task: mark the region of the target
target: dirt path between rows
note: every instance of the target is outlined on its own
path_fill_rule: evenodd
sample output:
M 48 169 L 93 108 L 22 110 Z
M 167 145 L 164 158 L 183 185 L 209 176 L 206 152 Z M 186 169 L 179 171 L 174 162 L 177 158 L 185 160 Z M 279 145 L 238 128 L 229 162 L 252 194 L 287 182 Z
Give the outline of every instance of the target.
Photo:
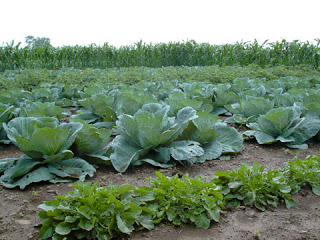
M 293 196 L 297 206 L 287 210 L 283 205 L 276 209 L 272 209 L 262 212 L 250 207 L 231 208 L 223 213 L 218 224 L 214 223 L 206 230 L 189 225 L 183 225 L 179 227 L 174 227 L 164 223 L 156 226 L 154 230 L 134 233 L 129 239 L 143 239 L 147 240 L 156 239 L 195 240 L 206 239 L 210 240 L 235 239 L 279 239 L 283 240 L 304 239 L 320 239 L 320 196 L 316 196 L 308 189 L 304 189 Z M 146 177 L 155 176 L 155 171 L 159 170 L 168 176 L 189 173 L 190 177 L 194 177 L 198 175 L 211 176 L 218 171 L 226 171 L 232 168 L 239 167 L 242 161 L 251 163 L 256 161 L 265 165 L 267 170 L 283 167 L 285 162 L 294 158 L 297 150 L 284 148 L 280 143 L 270 146 L 260 146 L 254 140 L 246 141 L 241 153 L 234 155 L 227 161 L 216 160 L 187 167 L 179 167 L 171 169 L 163 169 L 147 166 L 131 169 L 124 174 L 117 173 L 112 167 L 100 167 L 94 177 L 87 181 L 98 181 L 100 185 L 118 184 L 119 185 L 127 183 L 137 187 L 147 185 Z M 72 190 L 70 183 L 51 184 L 47 183 L 32 184 L 23 191 L 16 189 L 6 189 L 0 185 L 0 240 L 18 240 L 31 239 L 36 240 L 40 239 L 37 226 L 40 222 L 38 215 L 39 211 L 38 205 L 45 201 L 53 199 L 56 194 L 61 195 L 68 191 Z M 15 147 L 11 145 L 0 147 L 0 158 L 21 156 L 21 152 Z M 312 145 L 306 150 L 300 152 L 299 158 L 302 159 L 311 154 L 320 154 L 320 142 Z

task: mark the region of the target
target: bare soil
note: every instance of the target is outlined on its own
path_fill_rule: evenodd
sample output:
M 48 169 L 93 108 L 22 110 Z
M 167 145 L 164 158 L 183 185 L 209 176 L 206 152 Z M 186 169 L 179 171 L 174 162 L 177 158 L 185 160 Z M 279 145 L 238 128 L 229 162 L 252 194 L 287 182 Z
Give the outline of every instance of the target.
M 206 239 L 210 240 L 235 239 L 291 239 L 320 239 L 320 196 L 316 196 L 308 189 L 304 189 L 293 196 L 298 206 L 288 209 L 282 205 L 276 209 L 272 209 L 262 212 L 250 207 L 230 208 L 222 214 L 219 224 L 213 223 L 209 229 L 196 228 L 192 225 L 183 225 L 177 228 L 166 223 L 158 225 L 154 230 L 133 233 L 129 239 L 156 239 L 195 240 Z M 218 171 L 226 171 L 240 166 L 242 160 L 251 163 L 256 161 L 265 165 L 267 170 L 285 166 L 284 162 L 293 159 L 296 154 L 297 150 L 287 148 L 279 144 L 265 146 L 259 145 L 253 140 L 245 141 L 244 147 L 240 153 L 233 156 L 227 161 L 215 160 L 200 164 L 187 167 L 178 167 L 170 169 L 160 169 L 150 166 L 144 166 L 137 168 L 132 168 L 124 174 L 118 173 L 111 167 L 100 167 L 94 177 L 87 181 L 97 181 L 101 185 L 117 184 L 119 185 L 127 183 L 137 187 L 149 184 L 144 178 L 155 176 L 155 171 L 160 171 L 169 176 L 176 174 L 183 175 L 188 172 L 191 178 L 198 175 L 211 176 Z M 32 184 L 23 191 L 16 189 L 6 189 L 0 185 L 0 240 L 9 240 L 40 239 L 38 234 L 40 221 L 38 217 L 39 210 L 38 205 L 45 201 L 53 199 L 56 195 L 60 195 L 72 190 L 71 183 L 50 184 L 46 183 Z M 0 158 L 16 157 L 23 155 L 15 146 L 0 146 Z M 320 142 L 312 145 L 306 150 L 300 152 L 299 158 L 302 159 L 311 154 L 320 154 Z

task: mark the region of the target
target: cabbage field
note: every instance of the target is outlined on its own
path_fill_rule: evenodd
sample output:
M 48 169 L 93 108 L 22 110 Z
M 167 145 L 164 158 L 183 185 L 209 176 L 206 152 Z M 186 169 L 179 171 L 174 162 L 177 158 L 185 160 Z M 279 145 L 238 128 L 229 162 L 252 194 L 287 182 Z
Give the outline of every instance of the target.
M 288 43 L 284 41 L 283 45 L 290 47 L 287 53 L 297 57 L 277 65 L 267 53 L 276 52 L 276 43 L 265 48 L 258 46 L 261 54 L 255 53 L 260 62 L 253 61 L 256 65 L 248 65 L 244 62 L 236 66 L 207 66 L 201 63 L 196 66 L 164 67 L 160 68 L 140 67 L 97 69 L 53 69 L 73 63 L 48 67 L 45 63 L 56 62 L 50 56 L 60 56 L 60 51 L 69 49 L 42 49 L 37 52 L 49 51 L 48 60 L 37 58 L 32 49 L 21 50 L 12 46 L 12 55 L 1 62 L 0 85 L 4 87 L 0 92 L 0 152 L 13 147 L 19 152 L 19 156 L 5 156 L 0 159 L 0 191 L 7 193 L 47 186 L 68 186 L 76 180 L 71 191 L 54 199 L 39 203 L 39 233 L 32 239 L 106 239 L 128 237 L 135 231 L 155 229 L 159 223 L 168 223 L 178 226 L 184 223 L 190 223 L 197 227 L 209 229 L 213 222 L 219 223 L 221 216 L 231 207 L 251 206 L 261 211 L 279 207 L 283 202 L 288 209 L 296 205 L 293 195 L 309 186 L 311 194 L 320 195 L 320 157 L 318 149 L 320 137 L 320 79 L 317 46 L 298 42 Z M 252 158 L 251 163 L 235 162 L 235 158 L 240 157 L 250 143 L 260 149 L 281 148 L 291 159 L 278 168 L 266 169 L 265 165 L 266 159 L 259 163 Z M 153 172 L 157 176 L 147 175 L 147 183 L 137 186 L 125 181 L 119 184 L 114 184 L 98 174 L 105 169 L 114 176 L 130 177 L 137 171 Z M 238 167 L 209 172 L 209 176 L 190 176 L 186 173 L 195 166 L 205 168 L 213 164 L 227 164 L 236 163 Z M 131 58 L 140 48 L 140 54 L 146 58 L 145 51 L 153 46 L 136 46 L 125 51 Z M 191 42 L 187 52 L 202 47 L 208 47 L 205 52 L 223 50 Z M 239 45 L 225 49 L 228 53 L 239 50 L 241 46 L 247 54 L 255 45 Z M 101 187 L 96 183 L 87 182 L 91 178 L 105 179 L 110 185 Z M 313 154 L 300 159 L 298 152 L 306 153 L 310 147 Z M 102 53 L 102 49 L 91 46 L 92 50 L 86 50 L 92 54 Z M 304 61 L 301 56 L 314 52 L 313 58 Z M 0 54 L 8 53 L 8 46 L 1 48 Z M 5 231 L 0 229 L 0 239 L 7 236 Z M 115 55 L 125 50 L 113 49 Z M 281 46 L 279 56 L 286 53 Z M 209 65 L 218 63 L 202 60 Z M 177 43 L 178 50 L 185 45 Z M 165 175 L 172 171 L 180 174 Z M 16 69 L 26 65 L 29 69 Z M 0 211 L 0 223 L 4 216 Z M 221 65 L 229 65 L 220 60 Z M 295 159 L 292 151 L 297 153 Z M 300 49 L 300 53 L 292 54 Z

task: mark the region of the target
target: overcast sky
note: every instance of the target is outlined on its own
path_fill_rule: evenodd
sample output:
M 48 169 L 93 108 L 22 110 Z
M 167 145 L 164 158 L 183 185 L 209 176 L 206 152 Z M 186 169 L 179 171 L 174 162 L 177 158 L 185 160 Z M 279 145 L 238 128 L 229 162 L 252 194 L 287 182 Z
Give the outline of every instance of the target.
M 296 39 L 303 41 L 312 41 L 320 36 L 319 18 L 320 14 L 320 0 L 270 0 L 266 1 L 256 0 L 199 0 L 193 1 L 183 0 L 60 0 L 0 0 L 0 21 L 1 25 L 0 34 L 0 45 L 12 41 L 25 43 L 25 36 L 30 35 L 37 37 L 50 37 L 52 46 L 75 45 L 87 45 L 93 43 L 100 45 L 106 42 L 117 47 L 132 44 L 140 40 L 147 43 L 152 43 L 193 40 L 215 44 L 234 43 L 238 41 L 252 41 L 256 39 L 260 42 L 268 39 L 273 41 L 285 39 L 291 41 Z

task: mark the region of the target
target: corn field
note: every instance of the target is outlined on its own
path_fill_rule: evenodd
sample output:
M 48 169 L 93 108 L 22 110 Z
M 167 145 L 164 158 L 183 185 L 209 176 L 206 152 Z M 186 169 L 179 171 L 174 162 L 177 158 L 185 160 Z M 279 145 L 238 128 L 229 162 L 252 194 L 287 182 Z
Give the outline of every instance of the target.
M 311 66 L 319 70 L 320 50 L 320 39 L 316 39 L 316 44 L 305 42 L 295 41 L 289 42 L 285 40 L 273 43 L 266 41 L 260 45 L 256 40 L 252 42 L 238 42 L 234 44 L 215 45 L 211 45 L 207 43 L 197 43 L 193 40 L 184 42 L 176 42 L 153 44 L 146 44 L 141 41 L 129 46 L 122 46 L 117 48 L 106 43 L 102 46 L 98 46 L 94 44 L 87 46 L 74 46 L 52 47 L 48 46 L 32 48 L 28 47 L 20 48 L 20 43 L 15 46 L 13 42 L 4 46 L 0 47 L 0 71 L 31 68 L 57 69 L 73 67 L 79 69 L 94 68 L 98 69 L 140 66 L 151 67 L 180 66 L 208 66 L 212 65 L 227 66 L 235 65 L 242 66 L 246 66 L 250 64 L 255 64 L 262 67 L 283 65 L 288 66 L 296 66 L 302 64 Z

